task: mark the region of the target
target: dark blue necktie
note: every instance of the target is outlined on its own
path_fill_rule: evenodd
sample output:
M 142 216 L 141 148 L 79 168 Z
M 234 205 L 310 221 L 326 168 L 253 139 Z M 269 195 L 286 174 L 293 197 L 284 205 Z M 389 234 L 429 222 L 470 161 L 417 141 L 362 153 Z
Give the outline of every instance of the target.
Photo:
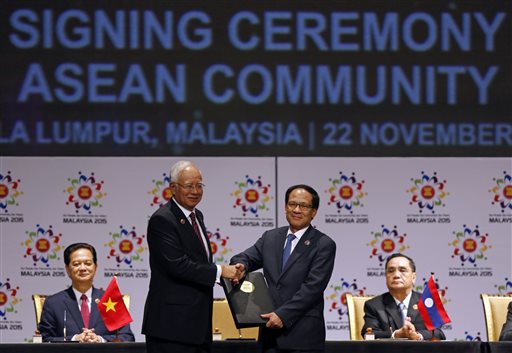
M 292 241 L 297 237 L 293 234 L 288 234 L 287 239 L 287 241 L 283 251 L 282 263 L 282 267 L 283 269 L 291 253 L 292 243 Z

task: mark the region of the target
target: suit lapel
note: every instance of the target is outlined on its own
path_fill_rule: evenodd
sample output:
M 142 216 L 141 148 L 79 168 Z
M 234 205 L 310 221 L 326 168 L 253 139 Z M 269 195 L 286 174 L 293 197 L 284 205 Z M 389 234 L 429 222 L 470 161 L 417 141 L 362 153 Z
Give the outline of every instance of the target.
M 419 300 L 420 295 L 417 293 L 413 291 L 412 294 L 407 313 L 407 317 L 408 315 L 411 319 L 411 323 L 412 321 L 414 323 L 419 312 L 417 308 L 417 304 Z
M 82 332 L 82 328 L 84 327 L 83 319 L 82 318 L 81 313 L 78 307 L 78 302 L 73 290 L 70 286 L 66 291 L 67 295 L 64 302 L 66 309 L 66 319 L 67 321 L 66 326 L 72 319 L 78 327 L 79 333 Z
M 278 233 L 276 239 L 275 250 L 275 254 L 274 259 L 278 259 L 275 264 L 276 265 L 275 272 L 276 273 L 282 273 L 283 269 L 281 268 L 282 264 L 283 253 L 285 241 L 286 241 L 287 232 L 288 228 L 287 227 L 283 227 L 278 230 Z
M 93 287 L 92 294 L 91 310 L 89 328 L 97 327 L 96 326 L 97 322 L 99 318 L 99 311 L 96 303 L 96 299 L 100 299 L 101 297 L 99 290 L 98 290 Z
M 182 211 L 177 205 L 174 200 L 171 199 L 169 202 L 171 210 L 175 217 L 177 221 L 177 226 L 179 230 L 179 235 L 181 238 L 183 243 L 186 244 L 186 248 L 193 250 L 195 256 L 199 256 L 203 258 L 208 261 L 208 259 L 204 247 L 204 245 L 200 243 L 191 224 L 189 220 Z M 202 214 L 196 218 L 205 235 L 206 233 L 202 219 Z M 196 215 L 200 214 L 199 211 Z
M 393 322 L 394 325 L 393 330 L 399 329 L 401 327 L 401 323 L 402 319 L 399 312 L 398 313 L 398 308 L 394 299 L 391 294 L 387 293 L 385 294 L 387 294 L 384 298 L 384 302 L 385 310 L 388 316 L 392 318 Z

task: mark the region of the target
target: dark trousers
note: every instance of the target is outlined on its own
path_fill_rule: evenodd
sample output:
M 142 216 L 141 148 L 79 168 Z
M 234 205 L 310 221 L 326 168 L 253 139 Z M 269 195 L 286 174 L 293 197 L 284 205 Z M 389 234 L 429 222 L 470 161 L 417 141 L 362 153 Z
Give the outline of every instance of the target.
M 211 342 L 206 342 L 200 345 L 186 344 L 186 343 L 170 341 L 146 335 L 146 353 L 211 353 Z

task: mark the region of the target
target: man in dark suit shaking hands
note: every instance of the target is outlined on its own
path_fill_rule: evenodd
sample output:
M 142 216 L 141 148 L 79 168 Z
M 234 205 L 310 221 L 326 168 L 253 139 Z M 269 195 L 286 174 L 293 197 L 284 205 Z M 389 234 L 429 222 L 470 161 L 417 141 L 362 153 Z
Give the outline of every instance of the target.
M 142 333 L 146 335 L 146 353 L 189 353 L 211 352 L 212 333 L 213 287 L 215 283 L 220 281 L 220 276 L 230 279 L 239 278 L 243 275 L 237 266 L 216 265 L 212 261 L 212 252 L 203 219 L 203 215 L 196 207 L 202 199 L 204 187 L 201 171 L 191 161 L 179 161 L 170 168 L 170 186 L 173 195 L 170 201 L 154 212 L 149 221 L 147 235 L 150 257 L 151 280 L 145 306 Z
M 412 290 L 416 279 L 416 266 L 413 260 L 409 257 L 400 253 L 396 253 L 389 256 L 386 261 L 385 266 L 386 283 L 389 291 L 367 301 L 364 307 L 364 318 L 365 322 L 361 334 L 364 336 L 368 328 L 372 328 L 376 338 L 388 338 L 416 340 L 427 340 L 431 339 L 433 334 L 437 339 L 445 340 L 445 335 L 441 329 L 435 329 L 433 332 L 426 329 L 425 324 L 418 310 L 418 302 L 422 294 Z
M 231 264 L 239 264 L 242 270 L 249 272 L 262 268 L 272 296 L 275 311 L 260 316 L 268 320 L 260 336 L 263 351 L 268 353 L 287 352 L 325 352 L 324 292 L 333 271 L 336 251 L 335 241 L 310 225 L 316 215 L 319 205 L 319 196 L 314 189 L 306 185 L 294 185 L 287 190 L 285 196 L 285 212 L 288 226 L 266 231 L 254 245 L 231 259 Z

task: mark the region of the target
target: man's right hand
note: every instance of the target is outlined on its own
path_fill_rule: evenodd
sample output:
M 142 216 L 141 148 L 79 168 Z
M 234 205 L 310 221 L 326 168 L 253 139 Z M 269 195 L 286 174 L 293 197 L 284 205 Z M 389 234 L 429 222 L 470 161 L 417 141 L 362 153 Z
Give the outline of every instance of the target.
M 412 323 L 410 317 L 407 317 L 405 321 L 403 326 L 399 330 L 395 331 L 395 338 L 406 338 L 410 340 L 421 340 L 423 339 L 422 335 L 417 332 L 414 325 Z
M 224 278 L 231 279 L 233 283 L 234 284 L 238 284 L 238 283 L 245 275 L 245 267 L 243 264 L 237 263 L 239 264 L 231 265 L 221 265 L 222 270 L 221 275 Z

